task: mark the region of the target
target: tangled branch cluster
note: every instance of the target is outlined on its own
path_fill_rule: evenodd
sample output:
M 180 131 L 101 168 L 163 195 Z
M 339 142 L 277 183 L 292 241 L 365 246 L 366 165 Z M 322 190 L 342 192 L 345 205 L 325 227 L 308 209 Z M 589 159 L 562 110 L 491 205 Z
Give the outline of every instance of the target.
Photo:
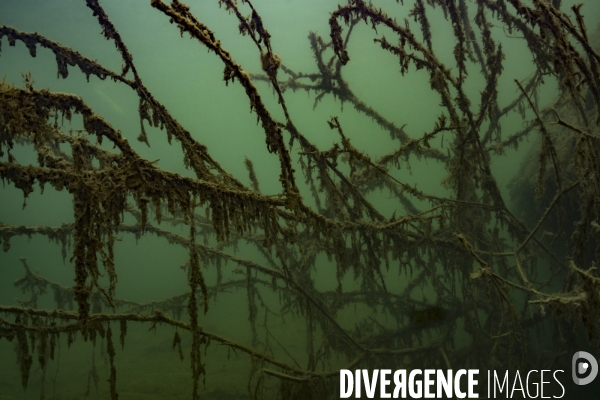
M 33 58 L 40 48 L 55 54 L 59 77 L 67 80 L 70 68 L 77 67 L 88 77 L 108 78 L 131 89 L 139 99 L 140 142 L 151 143 L 144 126 L 158 127 L 182 146 L 184 165 L 194 173 L 193 178 L 166 171 L 140 156 L 126 137 L 76 95 L 35 89 L 27 76 L 24 89 L 0 82 L 0 178 L 29 195 L 36 185 L 70 193 L 75 222 L 54 227 L 0 225 L 0 238 L 5 252 L 10 251 L 11 237 L 41 235 L 61 244 L 63 257 L 72 254 L 75 285 L 67 288 L 32 272 L 24 259 L 25 276 L 14 284 L 32 297 L 19 306 L 0 305 L 0 337 L 16 342 L 23 386 L 27 386 L 37 344 L 38 363 L 44 370 L 60 338 L 106 339 L 112 399 L 119 397 L 112 324 L 119 323 L 121 347 L 125 345 L 128 324 L 147 322 L 175 327 L 173 346 L 184 359 L 180 331 L 189 332 L 193 399 L 199 398 L 199 380 L 206 373 L 203 352 L 212 340 L 252 357 L 252 396 L 274 396 L 284 398 L 323 398 L 335 392 L 338 368 L 373 368 L 384 362 L 411 368 L 464 366 L 524 369 L 536 357 L 555 362 L 577 342 L 572 324 L 586 330 L 589 344 L 600 352 L 600 278 L 595 266 L 600 255 L 600 111 L 600 61 L 579 6 L 561 12 L 558 1 L 534 0 L 531 8 L 517 0 L 475 0 L 467 8 L 467 1 L 416 0 L 402 23 L 362 0 L 351 0 L 329 14 L 330 38 L 308 35 L 317 72 L 297 73 L 276 54 L 268 28 L 250 0 L 218 2 L 239 20 L 239 33 L 249 37 L 260 55 L 262 74 L 246 72 L 206 23 L 197 19 L 183 2 L 152 0 L 150 5 L 222 62 L 224 83 L 240 84 L 264 132 L 265 148 L 279 159 L 279 195 L 262 195 L 252 162 L 246 158 L 250 186 L 228 173 L 146 88 L 126 44 L 97 0 L 86 0 L 106 39 L 113 42 L 122 59 L 122 71 L 114 71 L 46 37 L 5 26 L 0 27 L 0 40 L 24 43 Z M 397 57 L 402 75 L 425 71 L 443 109 L 439 115 L 431 116 L 430 131 L 417 138 L 360 99 L 343 76 L 344 67 L 353 58 L 347 47 L 359 23 L 387 33 L 374 41 L 383 51 Z M 189 291 L 165 300 L 141 304 L 116 297 L 115 241 L 119 234 L 153 235 L 188 251 L 187 271 Z M 288 110 L 286 92 L 304 90 L 314 95 L 315 103 L 332 95 L 389 132 L 397 147 L 377 160 L 354 146 L 337 116 L 327 122 L 340 140 L 330 149 L 321 149 L 296 126 Z M 210 313 L 211 300 L 231 289 L 246 290 L 252 343 L 240 343 L 202 329 L 199 314 Z M 515 183 L 520 208 L 537 207 L 533 221 L 520 220 L 501 191 L 491 167 L 493 157 L 502 156 L 539 131 L 539 139 L 527 178 Z M 308 361 L 304 367 L 276 357 L 257 321 L 268 314 L 293 315 L 305 321 Z M 525 81 L 515 81 L 516 98 L 505 106 L 497 98 L 506 55 L 490 20 L 526 41 L 536 72 Z M 395 171 L 420 159 L 443 164 L 447 174 L 443 181 L 449 196 L 433 196 L 395 177 Z M 428 12 L 439 6 L 455 34 L 452 65 L 446 65 L 436 53 Z M 318 290 L 313 277 L 322 254 L 334 262 L 337 290 Z M 351 330 L 339 319 L 343 310 L 355 304 L 368 306 L 377 317 L 359 320 Z M 547 80 L 556 80 L 561 94 L 553 104 L 539 106 L 536 91 Z M 389 191 L 398 208 L 390 218 L 371 201 L 370 194 L 382 189 Z M 240 257 L 225 249 L 243 241 L 263 254 L 266 264 Z M 21 165 L 11 153 L 14 146 L 33 145 L 39 165 Z M 256 85 L 266 81 L 274 91 L 283 120 L 267 107 Z M 556 350 L 552 355 L 535 354 L 530 345 L 543 328 Z M 525 128 L 506 137 L 501 124 L 511 112 L 520 112 Z M 466 92 L 467 78 L 480 73 L 485 83 L 477 99 Z M 63 121 L 82 116 L 84 132 L 77 135 L 63 132 Z M 410 277 L 403 292 L 391 291 L 386 282 L 395 273 Z M 51 289 L 57 309 L 39 309 L 36 299 Z M 415 300 L 414 292 L 427 287 L 438 293 L 434 303 Z M 223 279 L 223 261 L 236 265 L 239 279 Z M 266 290 L 279 295 L 279 311 L 262 298 Z M 217 284 L 207 284 L 203 270 L 218 269 Z M 345 290 L 341 282 L 352 272 L 357 290 Z M 551 242 L 565 241 L 566 252 L 554 252 Z M 446 132 L 449 149 L 432 144 Z M 187 236 L 175 233 L 171 226 L 186 226 Z M 461 331 L 470 339 L 457 345 L 456 338 Z M 133 216 L 135 224 L 125 224 L 124 215 Z M 113 152 L 101 146 L 104 140 L 113 145 Z M 102 275 L 108 276 L 108 286 L 101 284 Z

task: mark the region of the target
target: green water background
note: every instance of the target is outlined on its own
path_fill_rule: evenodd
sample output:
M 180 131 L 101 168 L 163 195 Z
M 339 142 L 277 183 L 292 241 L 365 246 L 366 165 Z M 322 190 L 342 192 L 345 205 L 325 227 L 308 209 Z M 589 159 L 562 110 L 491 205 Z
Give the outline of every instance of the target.
M 256 122 L 243 88 L 237 83 L 223 84 L 223 65 L 217 57 L 169 23 L 168 18 L 149 6 L 149 1 L 110 1 L 101 2 L 132 54 L 140 76 L 153 94 L 197 140 L 207 146 L 212 157 L 236 178 L 250 184 L 242 159 L 252 159 L 263 194 L 274 194 L 280 192 L 278 156 L 266 152 L 263 129 Z M 9 82 L 22 87 L 21 72 L 31 72 L 36 88 L 76 94 L 124 135 L 140 155 L 168 171 L 193 176 L 183 165 L 180 145 L 168 145 L 165 132 L 147 127 L 151 148 L 135 140 L 140 131 L 135 93 L 125 86 L 91 77 L 89 83 L 77 68 L 69 67 L 69 78 L 58 79 L 54 54 L 39 47 L 37 57 L 32 59 L 22 42 L 11 48 L 3 38 L 0 59 L 0 74 Z M 430 89 L 428 73 L 412 69 L 402 77 L 396 57 L 381 50 L 372 39 L 384 35 L 393 42 L 394 34 L 382 28 L 378 34 L 362 22 L 355 28 L 348 50 L 351 60 L 342 73 L 358 97 L 404 130 L 414 139 L 431 130 L 441 110 L 438 94 Z M 189 398 L 191 384 L 188 355 L 182 363 L 170 347 L 173 329 L 160 326 L 155 333 L 148 332 L 149 325 L 130 325 L 125 347 L 117 351 L 118 388 L 122 398 Z M 113 44 L 100 35 L 101 28 L 83 1 L 28 1 L 4 0 L 0 4 L 0 23 L 23 31 L 36 32 L 73 49 L 115 71 L 121 71 L 121 59 Z M 187 251 L 149 234 L 136 241 L 132 235 L 124 234 L 114 248 L 118 276 L 117 297 L 145 303 L 185 292 L 188 279 L 179 266 L 188 258 Z M 338 1 L 258 0 L 253 2 L 272 38 L 272 48 L 286 66 L 297 72 L 317 71 L 307 38 L 309 30 L 329 40 L 328 12 L 336 9 Z M 347 104 L 326 96 L 314 109 L 315 93 L 287 91 L 285 96 L 291 117 L 300 131 L 323 151 L 340 139 L 325 122 L 336 115 L 353 145 L 376 159 L 398 146 L 385 131 Z M 11 285 L 24 274 L 18 257 L 26 257 L 30 267 L 49 279 L 68 287 L 74 283 L 71 262 L 62 260 L 59 246 L 40 236 L 12 238 L 10 251 L 0 253 L 0 304 L 14 304 L 25 297 Z M 107 398 L 106 363 L 99 341 L 94 348 L 80 339 L 68 350 L 62 341 L 58 374 L 53 377 L 58 362 L 49 363 L 46 380 L 47 398 L 80 398 L 85 392 L 93 352 L 101 378 L 98 392 L 93 388 L 89 397 Z M 47 186 L 42 196 L 38 189 L 29 196 L 24 210 L 22 193 L 8 183 L 0 189 L 0 220 L 6 224 L 55 226 L 73 221 L 71 196 Z M 239 36 L 237 19 L 218 6 L 217 1 L 188 1 L 194 15 L 212 29 L 224 47 L 246 71 L 260 73 L 259 52 L 249 38 Z M 245 394 L 249 359 L 235 356 L 216 344 L 208 349 L 206 389 L 213 397 Z M 248 344 L 250 339 L 246 293 L 242 290 L 221 295 L 200 322 L 205 329 Z M 500 105 L 506 105 L 519 93 L 513 79 L 523 80 L 533 72 L 532 58 L 522 39 L 505 37 L 502 42 L 506 58 L 499 86 Z M 12 344 L 0 339 L 0 398 L 38 398 L 42 374 L 35 361 L 27 391 L 23 392 Z M 443 164 L 410 158 L 410 167 L 390 172 L 394 177 L 431 195 L 444 196 L 448 194 L 440 183 L 446 174 Z M 440 8 L 428 9 L 435 53 L 449 65 L 453 64 L 452 51 L 455 43 L 451 28 Z M 288 319 L 272 332 L 303 365 L 305 326 L 301 320 Z M 528 148 L 527 142 L 517 150 L 493 159 L 492 168 L 504 194 L 510 178 L 519 172 L 519 161 Z M 314 275 L 317 290 L 335 289 L 335 266 L 323 256 Z M 404 214 L 402 206 L 385 191 L 367 197 L 387 216 Z M 471 65 L 467 86 L 476 108 L 478 95 L 485 87 L 477 66 Z M 270 111 L 280 121 L 284 117 L 268 84 L 255 83 Z M 389 0 L 374 3 L 401 22 L 410 8 Z M 589 2 L 582 8 L 590 31 L 594 31 L 600 15 L 600 2 Z M 520 117 L 515 113 L 502 121 L 504 138 L 522 128 Z M 347 310 L 339 316 L 340 323 L 349 329 L 368 309 Z M 13 150 L 19 164 L 37 164 L 30 146 Z M 407 277 L 394 271 L 386 279 L 389 290 L 401 290 Z M 557 88 L 549 79 L 540 94 L 542 106 L 555 98 Z M 265 259 L 253 249 L 241 247 L 236 254 L 261 262 Z M 306 186 L 299 185 L 308 205 L 313 204 Z M 432 303 L 436 294 L 426 289 L 421 296 Z M 204 272 L 209 284 L 217 278 L 213 269 Z M 349 275 L 344 280 L 345 290 L 357 284 Z M 44 307 L 54 307 L 49 295 L 39 303 Z M 75 117 L 72 128 L 80 128 L 82 119 Z M 502 36 L 502 28 L 494 27 L 496 38 Z M 562 9 L 567 10 L 574 1 L 564 1 Z M 168 228 L 185 236 L 186 229 Z M 440 149 L 441 137 L 430 143 Z M 265 292 L 265 297 L 277 304 L 277 299 Z M 229 278 L 234 265 L 224 269 Z M 411 20 L 412 29 L 419 32 L 418 25 Z M 298 146 L 291 151 L 296 161 Z M 190 340 L 183 334 L 185 349 Z M 445 135 L 446 147 L 452 136 Z

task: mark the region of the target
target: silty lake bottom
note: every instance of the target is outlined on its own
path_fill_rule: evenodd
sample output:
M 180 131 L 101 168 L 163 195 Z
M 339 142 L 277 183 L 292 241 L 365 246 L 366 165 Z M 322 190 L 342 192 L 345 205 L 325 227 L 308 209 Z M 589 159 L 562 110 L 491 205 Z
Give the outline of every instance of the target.
M 534 383 L 546 382 L 544 396 L 593 398 L 600 380 L 576 386 L 572 373 L 583 379 L 591 374 L 571 357 L 581 350 L 597 361 L 600 350 L 600 277 L 597 270 L 600 228 L 600 57 L 599 4 L 568 1 L 349 1 L 217 1 L 211 2 L 27 1 L 6 0 L 0 4 L 0 173 L 0 361 L 0 399 L 161 398 L 237 398 L 284 399 L 340 398 L 339 370 L 479 369 L 479 398 L 486 398 L 486 371 L 508 372 L 511 398 L 533 398 Z M 560 386 L 541 370 L 559 371 Z M 517 370 L 527 388 L 514 391 Z

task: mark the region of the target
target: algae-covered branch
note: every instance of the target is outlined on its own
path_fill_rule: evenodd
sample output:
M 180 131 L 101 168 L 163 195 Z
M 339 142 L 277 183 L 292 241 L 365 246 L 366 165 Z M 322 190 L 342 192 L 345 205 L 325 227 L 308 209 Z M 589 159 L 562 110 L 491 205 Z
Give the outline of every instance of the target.
M 335 398 L 349 393 L 340 387 L 340 369 L 356 382 L 363 371 L 402 371 L 408 377 L 421 370 L 483 371 L 509 376 L 533 370 L 571 370 L 571 356 L 579 351 L 600 355 L 600 277 L 596 268 L 600 251 L 600 38 L 598 5 L 555 1 L 432 0 L 320 2 L 225 1 L 61 2 L 9 0 L 0 6 L 0 176 L 3 182 L 0 197 L 0 384 L 7 396 L 74 398 L 94 395 L 113 398 Z M 584 396 L 590 388 L 561 377 L 564 393 Z

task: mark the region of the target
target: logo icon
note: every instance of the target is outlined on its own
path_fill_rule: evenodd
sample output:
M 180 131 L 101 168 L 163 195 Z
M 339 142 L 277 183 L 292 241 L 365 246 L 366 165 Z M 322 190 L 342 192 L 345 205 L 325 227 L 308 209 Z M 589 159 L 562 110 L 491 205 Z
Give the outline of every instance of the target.
M 598 364 L 595 358 L 591 354 L 584 351 L 578 351 L 573 355 L 572 362 L 572 377 L 575 384 L 580 385 L 586 385 L 592 382 L 596 377 L 598 373 Z M 589 372 L 589 376 L 583 378 L 578 377 L 587 373 Z M 583 358 L 586 361 L 582 361 Z

